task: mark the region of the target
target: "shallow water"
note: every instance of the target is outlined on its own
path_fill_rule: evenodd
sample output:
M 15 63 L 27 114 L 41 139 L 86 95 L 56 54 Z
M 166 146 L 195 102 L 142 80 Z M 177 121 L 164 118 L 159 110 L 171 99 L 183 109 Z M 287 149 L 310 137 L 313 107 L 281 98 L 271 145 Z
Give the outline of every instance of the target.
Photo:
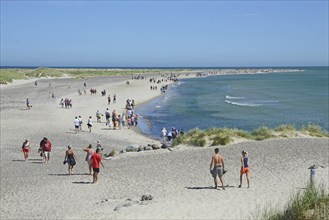
M 162 127 L 169 129 L 172 127 L 182 128 L 186 131 L 197 127 L 201 129 L 206 129 L 212 127 L 222 127 L 243 129 L 250 131 L 261 126 L 274 127 L 283 124 L 291 124 L 298 128 L 311 123 L 316 123 L 328 131 L 328 97 L 328 67 L 313 67 L 305 68 L 300 72 L 273 73 L 265 74 L 211 76 L 203 78 L 194 78 L 181 80 L 177 83 L 171 86 L 165 94 L 158 98 L 154 99 L 137 109 L 141 116 L 140 128 L 142 133 L 154 136 L 159 137 Z

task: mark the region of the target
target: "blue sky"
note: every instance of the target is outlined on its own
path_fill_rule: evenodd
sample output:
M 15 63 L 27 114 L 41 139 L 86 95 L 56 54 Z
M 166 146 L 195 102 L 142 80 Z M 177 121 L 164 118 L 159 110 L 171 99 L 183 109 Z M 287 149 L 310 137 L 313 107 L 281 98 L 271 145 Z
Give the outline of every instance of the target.
M 189 67 L 280 66 L 309 66 L 328 65 L 328 1 L 14 1 L 1 1 L 1 66 L 78 66 L 89 67 L 96 66 L 119 67 Z

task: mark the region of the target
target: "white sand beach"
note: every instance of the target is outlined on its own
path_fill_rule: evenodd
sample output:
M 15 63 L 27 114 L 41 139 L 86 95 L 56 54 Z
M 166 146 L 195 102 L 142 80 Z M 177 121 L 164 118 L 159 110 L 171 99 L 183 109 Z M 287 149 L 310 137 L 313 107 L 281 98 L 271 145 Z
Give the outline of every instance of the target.
M 226 190 L 212 188 L 214 183 L 209 171 L 209 165 L 215 148 L 182 147 L 174 148 L 170 151 L 165 149 L 137 152 L 127 152 L 102 161 L 106 167 L 101 169 L 97 184 L 91 184 L 92 176 L 88 175 L 88 169 L 83 149 L 91 143 L 94 147 L 99 139 L 106 154 L 114 149 L 118 151 L 126 149 L 127 145 L 136 144 L 145 146 L 149 144 L 160 145 L 160 141 L 141 135 L 136 128 L 117 130 L 108 129 L 103 116 L 101 124 L 96 122 L 95 113 L 98 108 L 103 114 L 107 108 L 120 114 L 124 112 L 126 99 L 134 99 L 138 105 L 160 95 L 160 86 L 169 82 L 158 84 L 158 91 L 150 90 L 149 77 L 159 75 L 153 74 L 142 80 L 132 80 L 131 76 L 97 77 L 81 79 L 65 78 L 52 78 L 38 79 L 38 86 L 33 85 L 33 80 L 5 85 L 1 85 L 0 111 L 1 115 L 1 143 L 0 147 L 1 157 L 0 165 L 1 188 L 0 219 L 245 219 L 252 218 L 257 211 L 270 206 L 282 209 L 291 194 L 303 189 L 309 180 L 310 172 L 309 167 L 314 164 L 324 166 L 316 169 L 316 184 L 322 184 L 329 190 L 329 138 L 302 138 L 243 142 L 220 147 L 220 153 L 224 156 L 225 166 L 228 171 L 224 176 Z M 249 190 L 244 179 L 242 188 L 238 188 L 240 167 L 240 155 L 242 150 L 249 151 L 251 184 Z M 54 144 L 49 164 L 43 164 L 38 152 L 39 143 L 43 137 L 47 137 Z M 77 157 L 77 163 L 74 169 L 74 175 L 68 176 L 67 165 L 62 165 L 68 144 L 72 145 Z M 24 161 L 21 146 L 25 138 L 31 142 L 31 152 L 28 161 Z M 80 115 L 83 121 L 83 132 L 75 134 L 73 121 L 75 116 Z M 63 109 L 59 104 L 61 98 L 71 98 L 73 103 L 72 109 Z M 90 115 L 94 121 L 92 132 L 87 131 L 86 121 Z M 117 96 L 117 102 L 108 105 L 107 99 L 108 94 Z M 25 101 L 28 96 L 32 106 L 31 110 L 26 110 Z M 84 88 L 84 81 L 86 85 L 87 95 L 79 95 L 77 91 Z M 143 195 L 152 195 L 152 201 L 140 201 Z M 97 88 L 97 95 L 90 95 L 89 88 Z M 107 96 L 101 96 L 100 92 L 105 89 Z M 49 97 L 49 92 L 53 92 L 56 98 Z

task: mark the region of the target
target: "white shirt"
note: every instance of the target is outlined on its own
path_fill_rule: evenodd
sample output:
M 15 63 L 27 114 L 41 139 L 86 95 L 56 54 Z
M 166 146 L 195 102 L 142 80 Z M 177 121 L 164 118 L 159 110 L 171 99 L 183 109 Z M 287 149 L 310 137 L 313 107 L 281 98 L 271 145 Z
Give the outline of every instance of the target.
M 79 119 L 75 119 L 74 122 L 75 126 L 80 126 L 80 122 Z
M 164 137 L 168 134 L 167 133 L 166 129 L 163 129 L 162 132 L 163 137 Z

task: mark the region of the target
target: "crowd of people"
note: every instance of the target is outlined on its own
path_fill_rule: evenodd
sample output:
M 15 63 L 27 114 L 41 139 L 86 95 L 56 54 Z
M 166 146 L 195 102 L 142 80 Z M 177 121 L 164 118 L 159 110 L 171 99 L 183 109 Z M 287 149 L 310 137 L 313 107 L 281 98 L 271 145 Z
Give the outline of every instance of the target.
M 100 171 L 100 165 L 105 166 L 102 162 L 102 154 L 103 148 L 98 140 L 96 144 L 96 149 L 92 149 L 92 144 L 88 144 L 90 145 L 86 148 L 82 150 L 87 153 L 85 160 L 87 163 L 89 174 L 93 176 L 93 183 L 96 183 L 98 179 L 98 174 Z M 38 151 L 39 155 L 43 158 L 43 163 L 48 164 L 50 160 L 50 156 L 53 149 L 51 141 L 45 136 L 40 142 Z M 72 146 L 69 144 L 65 153 L 63 164 L 68 164 L 68 175 L 74 175 L 73 169 L 76 164 L 77 158 Z M 26 139 L 23 143 L 21 149 L 23 153 L 25 162 L 27 160 L 31 151 L 31 146 L 30 142 Z
M 72 99 L 64 98 L 66 99 L 62 98 L 60 102 L 60 106 L 63 108 L 72 108 Z
M 87 153 L 86 154 L 85 160 L 87 164 L 90 175 L 93 175 L 93 182 L 91 183 L 96 183 L 98 180 L 98 175 L 100 171 L 100 165 L 105 166 L 102 162 L 102 153 L 104 149 L 98 140 L 96 144 L 96 149 L 93 149 L 92 144 L 90 144 L 82 150 Z M 224 158 L 219 152 L 219 148 L 215 148 L 215 152 L 211 159 L 210 167 L 209 169 L 211 174 L 214 179 L 215 188 L 216 190 L 218 185 L 217 176 L 221 183 L 223 190 L 225 190 L 223 175 L 228 171 L 225 168 Z M 240 175 L 240 183 L 238 187 L 241 188 L 242 186 L 243 175 L 245 174 L 247 182 L 247 187 L 250 187 L 249 169 L 249 165 L 248 152 L 244 150 L 240 153 L 242 154 L 240 160 L 241 164 Z M 50 140 L 45 136 L 40 142 L 38 152 L 43 159 L 43 163 L 47 164 L 49 162 L 52 149 L 52 144 Z M 67 162 L 68 168 L 68 174 L 73 176 L 73 169 L 76 164 L 77 158 L 73 149 L 69 144 L 65 153 L 63 164 L 65 165 Z M 28 159 L 31 148 L 30 142 L 26 139 L 23 143 L 21 149 L 23 153 L 25 162 Z
M 176 139 L 179 135 L 184 135 L 184 129 L 179 129 L 179 130 L 174 127 L 171 128 L 171 130 L 167 131 L 168 130 L 164 127 L 163 126 L 161 133 L 161 135 L 160 135 L 162 138 L 163 143 L 168 143 L 166 142 L 172 143 L 172 141 Z

